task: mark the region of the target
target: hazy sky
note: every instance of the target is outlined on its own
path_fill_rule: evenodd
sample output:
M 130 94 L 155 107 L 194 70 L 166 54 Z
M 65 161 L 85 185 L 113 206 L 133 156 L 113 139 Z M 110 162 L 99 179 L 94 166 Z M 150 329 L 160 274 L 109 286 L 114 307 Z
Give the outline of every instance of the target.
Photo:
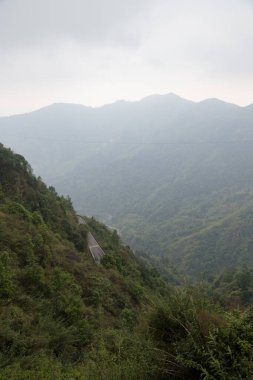
M 183 97 L 195 100 L 199 100 L 209 97 L 216 97 L 242 105 L 253 103 L 253 0 L 6 0 L 0 0 L 0 115 L 4 115 L 29 111 L 54 102 L 72 102 L 95 106 L 121 99 L 135 100 L 150 94 L 173 92 Z

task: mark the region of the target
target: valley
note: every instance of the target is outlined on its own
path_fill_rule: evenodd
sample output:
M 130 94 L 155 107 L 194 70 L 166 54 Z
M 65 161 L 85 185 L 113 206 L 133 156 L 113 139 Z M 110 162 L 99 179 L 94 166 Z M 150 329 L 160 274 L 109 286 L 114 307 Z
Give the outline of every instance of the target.
M 242 208 L 251 209 L 253 190 L 253 136 L 252 132 L 253 114 L 253 106 L 241 107 L 214 99 L 196 103 L 183 99 L 173 94 L 160 96 L 156 95 L 148 97 L 139 102 L 119 102 L 99 108 L 90 108 L 79 105 L 57 104 L 29 114 L 0 119 L 0 133 L 2 141 L 23 154 L 29 159 L 36 174 L 42 176 L 49 185 L 53 185 L 62 195 L 71 195 L 75 208 L 79 213 L 96 217 L 120 231 L 122 239 L 137 252 L 144 252 L 153 257 L 166 258 L 188 275 L 205 276 L 206 269 L 222 272 L 226 266 L 218 256 L 230 256 L 230 252 L 222 249 L 219 243 L 216 248 L 217 264 L 213 266 L 212 260 L 202 246 L 191 242 L 191 236 L 207 236 L 216 247 L 215 234 L 207 232 L 217 229 L 216 226 L 223 226 L 219 235 L 219 241 L 226 240 L 229 233 L 228 223 L 223 223 L 228 217 L 233 225 L 241 219 L 235 216 L 240 213 Z M 238 238 L 234 243 L 234 251 L 238 251 L 238 258 L 233 254 L 231 265 L 240 261 L 240 252 L 246 249 Z M 250 251 L 245 256 L 246 263 L 250 264 Z M 201 254 L 202 264 L 198 266 L 199 256 Z M 196 268 L 193 272 L 191 266 Z

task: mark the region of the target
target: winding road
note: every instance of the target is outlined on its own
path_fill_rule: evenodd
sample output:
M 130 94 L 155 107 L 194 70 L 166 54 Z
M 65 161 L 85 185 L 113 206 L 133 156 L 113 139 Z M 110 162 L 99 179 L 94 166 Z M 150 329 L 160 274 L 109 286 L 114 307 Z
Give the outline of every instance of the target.
M 94 260 L 97 264 L 100 264 L 102 258 L 105 254 L 104 252 L 94 237 L 89 231 L 88 234 L 88 247 L 92 256 Z M 79 224 L 83 224 L 85 225 L 87 224 L 83 218 L 79 215 L 77 215 L 78 221 Z

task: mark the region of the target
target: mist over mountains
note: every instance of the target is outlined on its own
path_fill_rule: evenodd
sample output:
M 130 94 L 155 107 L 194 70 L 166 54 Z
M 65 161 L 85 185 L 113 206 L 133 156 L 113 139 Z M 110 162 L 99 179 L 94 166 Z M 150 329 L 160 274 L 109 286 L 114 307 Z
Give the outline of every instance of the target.
M 138 102 L 119 101 L 113 104 L 97 108 L 68 104 L 56 104 L 25 115 L 19 115 L 0 119 L 0 141 L 26 157 L 37 174 L 61 193 L 70 195 L 77 210 L 85 214 L 92 215 L 119 229 L 124 240 L 138 250 L 144 251 L 163 260 L 170 259 L 180 268 L 195 276 L 222 270 L 227 265 L 233 265 L 239 262 L 250 262 L 253 239 L 248 232 L 246 245 L 240 222 L 242 213 L 247 213 L 248 227 L 253 223 L 252 209 L 253 181 L 253 106 L 239 107 L 213 98 L 197 103 L 183 99 L 173 94 L 150 96 Z M 233 235 L 233 255 L 228 251 L 232 248 L 224 241 L 230 241 Z M 212 249 L 205 250 L 206 241 L 212 242 Z M 192 244 L 192 236 L 197 237 Z M 217 238 L 217 227 L 220 226 Z

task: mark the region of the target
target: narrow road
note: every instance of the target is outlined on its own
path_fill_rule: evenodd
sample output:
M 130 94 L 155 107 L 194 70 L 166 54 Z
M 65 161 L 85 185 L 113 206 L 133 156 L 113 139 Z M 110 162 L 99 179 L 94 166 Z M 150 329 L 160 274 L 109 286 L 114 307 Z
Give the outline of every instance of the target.
M 105 254 L 101 247 L 100 247 L 98 243 L 95 239 L 93 235 L 89 232 L 88 233 L 88 247 L 92 256 L 94 260 L 97 264 L 100 264 L 102 258 Z M 85 225 L 87 224 L 83 218 L 79 215 L 77 215 L 78 221 L 79 224 L 83 224 Z
M 95 262 L 99 264 L 102 258 L 105 254 L 104 252 L 97 242 L 93 236 L 89 231 L 88 234 L 88 246 L 92 256 Z

